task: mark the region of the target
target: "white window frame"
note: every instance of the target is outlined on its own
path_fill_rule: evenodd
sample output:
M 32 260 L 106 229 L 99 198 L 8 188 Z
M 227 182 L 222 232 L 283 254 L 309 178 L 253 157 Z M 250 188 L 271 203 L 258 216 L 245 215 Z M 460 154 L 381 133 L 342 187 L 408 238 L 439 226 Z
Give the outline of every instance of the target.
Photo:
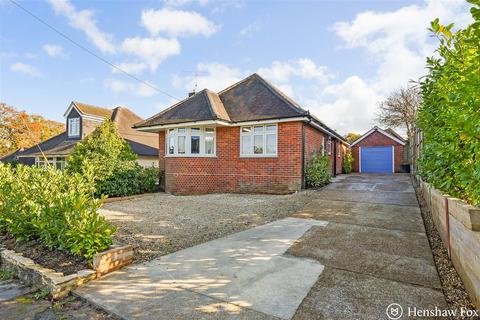
M 80 135 L 80 118 L 78 117 L 74 118 L 69 118 L 68 121 L 68 136 L 71 137 L 79 137 Z
M 35 157 L 35 166 L 38 168 L 43 167 L 47 169 L 49 165 L 52 167 L 56 169 L 64 170 L 67 164 L 66 159 L 67 158 L 63 156 L 61 157 L 55 157 L 47 156 L 47 161 L 42 157 Z M 57 163 L 59 163 L 61 168 L 57 168 Z
M 325 156 L 325 136 L 322 135 L 322 141 L 321 152 L 322 156 Z
M 327 154 L 330 156 L 332 153 L 332 141 L 331 137 L 329 137 L 327 143 Z
M 261 158 L 278 157 L 278 124 L 274 123 L 267 124 L 246 126 L 240 126 L 240 147 L 239 154 L 241 158 Z M 263 136 L 263 153 L 259 154 L 254 154 L 254 136 L 261 135 Z M 267 149 L 267 135 L 276 135 L 275 144 L 275 153 L 269 153 L 271 154 L 266 153 Z M 242 153 L 243 149 L 243 141 L 242 137 L 249 137 L 250 149 L 250 153 Z M 255 127 L 263 127 L 263 131 L 260 133 L 254 133 Z M 275 131 L 267 131 L 267 127 L 271 126 L 275 126 Z M 250 128 L 250 132 L 242 132 L 242 128 Z
M 165 132 L 165 157 L 216 157 L 216 127 L 211 127 L 192 126 L 190 127 L 183 127 L 168 129 Z M 200 140 L 199 153 L 191 153 L 191 136 L 199 136 Z M 205 136 L 213 136 L 213 153 L 209 154 L 205 153 Z M 179 137 L 185 137 L 185 153 L 178 153 Z M 173 141 L 174 151 L 172 154 L 169 152 L 170 146 L 170 138 L 173 137 Z M 192 129 L 196 129 L 197 128 L 201 130 L 197 133 L 191 133 Z M 213 133 L 207 132 L 206 129 L 213 129 Z M 183 132 L 179 132 L 179 129 L 185 131 Z

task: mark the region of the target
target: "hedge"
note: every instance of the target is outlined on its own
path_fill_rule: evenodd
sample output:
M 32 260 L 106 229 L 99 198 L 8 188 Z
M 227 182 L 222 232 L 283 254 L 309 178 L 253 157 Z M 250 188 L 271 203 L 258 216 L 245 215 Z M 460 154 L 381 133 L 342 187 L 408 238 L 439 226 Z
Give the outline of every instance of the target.
M 81 255 L 90 261 L 97 252 L 107 249 L 112 243 L 112 236 L 115 231 L 114 227 L 98 214 L 98 209 L 101 204 L 101 199 L 94 199 L 93 177 L 91 171 L 87 171 L 84 176 L 77 174 L 69 174 L 61 170 L 38 168 L 22 165 L 14 167 L 8 164 L 0 163 L 0 231 L 8 234 L 19 240 L 39 240 L 48 247 L 68 251 L 75 255 Z
M 480 70 L 480 14 L 479 1 L 470 1 L 477 4 L 470 10 L 475 22 L 465 29 L 452 33 L 453 24 L 447 26 L 441 25 L 437 19 L 431 23 L 431 31 L 438 39 L 440 43 L 437 51 L 438 56 L 427 59 L 427 66 L 429 73 L 420 81 L 424 103 L 419 111 L 418 124 L 423 133 L 423 148 L 419 163 L 420 173 L 423 179 L 449 194 L 465 200 L 475 205 L 480 205 Z
M 318 188 L 328 184 L 331 180 L 330 167 L 330 161 L 328 156 L 322 156 L 316 153 L 312 158 L 308 164 L 306 168 L 306 179 L 307 187 Z

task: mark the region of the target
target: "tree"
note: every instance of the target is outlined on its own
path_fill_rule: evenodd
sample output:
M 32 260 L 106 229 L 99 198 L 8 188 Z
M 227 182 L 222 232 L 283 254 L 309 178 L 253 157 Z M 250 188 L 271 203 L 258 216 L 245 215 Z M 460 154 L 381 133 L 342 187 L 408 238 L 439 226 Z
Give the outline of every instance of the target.
M 408 139 L 412 136 L 418 110 L 422 103 L 422 99 L 418 88 L 411 86 L 405 88 L 401 88 L 394 91 L 383 101 L 379 105 L 380 111 L 377 115 L 377 120 L 382 126 L 397 128 L 406 128 Z
M 74 150 L 67 160 L 68 164 L 67 168 L 71 172 L 76 172 L 83 173 L 85 164 L 88 163 L 93 165 L 97 181 L 104 181 L 124 162 L 134 162 L 138 158 L 133 152 L 128 144 L 120 135 L 117 127 L 113 121 L 107 119 L 99 126 L 86 138 L 75 146 Z
M 349 144 L 353 143 L 356 140 L 361 136 L 361 134 L 353 133 L 347 133 L 347 135 L 345 135 L 345 138 Z
M 24 148 L 28 148 L 53 136 L 59 134 L 65 130 L 64 124 L 55 121 L 47 120 L 38 115 L 30 115 L 23 111 L 19 111 L 14 108 L 4 103 L 0 103 L 0 155 Z

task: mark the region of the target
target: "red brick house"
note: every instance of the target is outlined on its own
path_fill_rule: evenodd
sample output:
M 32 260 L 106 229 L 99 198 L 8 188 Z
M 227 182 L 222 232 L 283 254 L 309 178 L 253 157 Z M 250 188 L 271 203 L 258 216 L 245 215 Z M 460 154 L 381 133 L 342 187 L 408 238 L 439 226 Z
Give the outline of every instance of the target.
M 300 190 L 305 184 L 305 166 L 314 154 L 324 152 L 331 156 L 332 174 L 341 173 L 343 157 L 348 144 L 342 137 L 259 76 L 254 74 L 216 94 L 206 89 L 194 94 L 154 116 L 139 123 L 134 126 L 138 131 L 159 133 L 159 166 L 165 170 L 165 191 L 177 194 L 223 192 L 289 193 Z
M 400 135 L 390 128 L 385 130 L 375 126 L 351 144 L 352 155 L 354 159 L 353 168 L 353 172 L 370 173 L 385 173 L 402 172 L 402 166 L 404 163 L 404 148 L 407 142 Z

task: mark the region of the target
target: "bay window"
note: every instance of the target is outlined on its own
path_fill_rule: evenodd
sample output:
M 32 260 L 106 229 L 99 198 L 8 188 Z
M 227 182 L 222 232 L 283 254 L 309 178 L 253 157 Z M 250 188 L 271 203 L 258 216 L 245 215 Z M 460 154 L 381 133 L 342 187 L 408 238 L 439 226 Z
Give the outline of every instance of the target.
M 246 157 L 260 157 L 277 156 L 277 125 L 271 124 L 269 125 L 248 126 L 240 128 L 240 155 Z
M 187 128 L 183 128 L 169 129 L 167 132 L 166 146 L 167 156 L 215 156 L 215 128 L 205 127 L 207 128 L 197 127 L 189 127 Z

